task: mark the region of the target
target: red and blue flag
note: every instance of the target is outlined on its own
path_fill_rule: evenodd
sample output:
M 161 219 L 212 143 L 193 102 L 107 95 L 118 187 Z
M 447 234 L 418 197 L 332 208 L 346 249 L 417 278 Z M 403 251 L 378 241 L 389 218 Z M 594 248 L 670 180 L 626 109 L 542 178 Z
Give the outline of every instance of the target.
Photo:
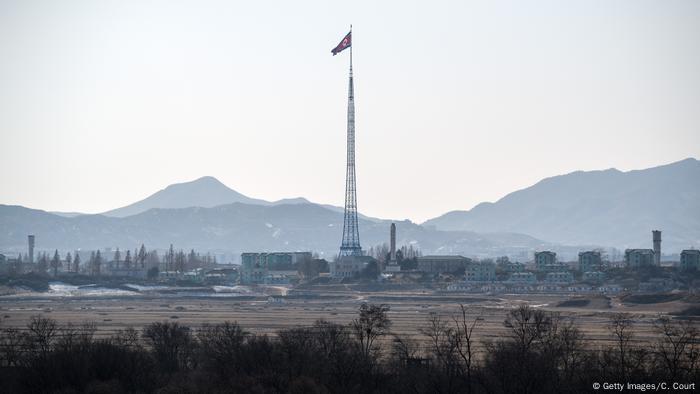
M 351 36 L 352 32 L 349 32 L 342 40 L 333 50 L 332 48 L 332 52 L 334 56 L 342 51 L 347 48 L 351 46 Z

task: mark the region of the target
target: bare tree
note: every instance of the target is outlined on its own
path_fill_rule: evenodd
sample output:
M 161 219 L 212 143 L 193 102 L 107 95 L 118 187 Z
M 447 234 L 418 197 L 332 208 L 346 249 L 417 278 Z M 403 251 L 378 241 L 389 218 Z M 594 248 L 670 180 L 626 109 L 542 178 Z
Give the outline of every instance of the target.
M 61 260 L 57 250 L 57 248 L 50 263 L 53 270 L 53 276 L 56 277 L 58 269 L 61 265 Z
M 76 252 L 76 253 L 73 260 L 73 272 L 78 273 L 80 269 L 81 258 L 80 257 L 79 253 Z
M 144 327 L 142 335 L 151 347 L 160 366 L 165 372 L 174 372 L 191 366 L 193 361 L 194 340 L 190 331 L 189 327 L 181 325 L 177 323 L 163 322 L 157 322 Z
M 429 375 L 430 384 L 434 392 L 454 392 L 455 387 L 459 387 L 458 380 L 462 375 L 462 369 L 460 365 L 460 360 L 457 349 L 457 339 L 458 335 L 455 328 L 450 326 L 449 321 L 444 319 L 439 315 L 435 313 L 431 313 L 428 318 L 427 325 L 419 331 L 429 339 L 431 362 L 436 371 L 440 371 L 443 375 L 437 374 L 433 374 Z
M 52 319 L 39 316 L 32 316 L 27 326 L 26 339 L 28 348 L 36 352 L 37 355 L 46 355 L 51 351 L 55 342 L 56 336 L 58 333 L 58 329 L 56 321 Z
M 558 351 L 560 359 L 561 371 L 565 381 L 571 382 L 576 374 L 580 371 L 583 364 L 585 355 L 583 343 L 584 336 L 582 332 L 575 326 L 573 320 L 561 325 L 562 326 L 558 329 L 557 338 Z
M 185 271 L 187 258 L 183 250 L 181 250 L 176 253 L 175 258 L 175 270 L 181 273 Z
M 470 320 L 467 316 L 467 311 L 463 304 L 460 304 L 461 314 L 459 318 L 453 317 L 456 328 L 455 332 L 455 347 L 462 361 L 467 380 L 467 392 L 471 394 L 472 382 L 472 375 L 475 352 L 475 342 L 473 336 L 474 330 L 482 319 L 482 312 Z
M 65 263 L 66 271 L 70 271 L 71 269 L 72 260 L 73 260 L 72 256 L 70 252 L 67 252 L 65 259 Z
M 226 321 L 215 325 L 204 324 L 196 334 L 200 344 L 200 352 L 205 360 L 211 361 L 205 366 L 216 369 L 223 376 L 227 371 L 232 369 L 236 371 L 240 369 L 242 347 L 249 333 L 243 329 L 237 322 L 230 322 Z
M 408 337 L 401 336 L 395 334 L 392 342 L 391 353 L 391 357 L 394 363 L 402 368 L 411 360 L 418 358 L 420 349 L 418 342 Z
M 530 350 L 533 343 L 541 341 L 550 329 L 552 321 L 551 317 L 545 312 L 541 310 L 532 308 L 524 303 L 516 309 L 511 311 L 504 322 L 504 326 L 511 330 L 511 334 L 515 340 L 521 351 L 526 352 Z
M 103 260 L 100 250 L 97 250 L 95 256 L 94 263 L 93 261 L 94 267 L 94 274 L 98 276 L 101 274 L 101 268 Z
M 668 378 L 673 381 L 686 378 L 690 372 L 696 370 L 700 356 L 700 343 L 698 342 L 699 334 L 697 327 L 690 320 L 684 321 L 674 322 L 666 316 L 661 316 L 655 324 L 655 329 L 661 336 L 658 340 L 655 346 L 655 355 L 662 365 L 668 374 Z
M 360 345 L 361 352 L 364 357 L 369 357 L 376 353 L 379 349 L 375 344 L 376 340 L 387 333 L 391 325 L 391 320 L 387 317 L 387 313 L 390 309 L 388 305 L 383 304 L 379 305 L 363 303 L 359 309 L 359 317 L 351 322 L 351 327 L 354 334 Z
M 132 264 L 131 251 L 128 249 L 127 249 L 124 260 L 124 267 L 126 270 L 130 270 L 132 268 Z
M 628 376 L 628 356 L 630 352 L 630 342 L 633 337 L 633 322 L 623 313 L 616 313 L 613 317 L 608 326 L 608 328 L 614 338 L 616 345 L 615 344 L 618 368 L 617 371 L 620 378 L 624 381 Z
M 441 316 L 433 312 L 431 312 L 427 320 L 427 326 L 420 329 L 421 333 L 426 336 L 429 340 L 434 359 L 439 363 L 444 364 L 446 360 L 450 357 L 454 351 L 454 347 L 451 338 L 453 335 L 453 329 L 449 326 L 448 322 L 442 319 Z
M 85 322 L 77 327 L 72 322 L 58 329 L 59 333 L 56 346 L 59 349 L 67 351 L 78 350 L 85 350 L 92 343 L 94 335 L 96 331 L 96 324 L 93 322 Z
M 48 259 L 46 255 L 46 253 L 42 253 L 38 259 L 36 269 L 38 273 L 42 275 L 46 275 L 48 267 Z
M 145 268 L 145 264 L 147 256 L 146 248 L 145 247 L 143 243 L 138 251 L 138 255 L 137 262 L 140 263 L 140 267 L 141 269 Z
M 112 338 L 112 342 L 118 346 L 129 347 L 135 347 L 139 345 L 139 334 L 137 330 L 130 326 L 129 326 L 124 329 L 118 330 Z
M 20 330 L 13 328 L 7 328 L 0 331 L 0 366 L 2 363 L 3 358 L 6 366 L 18 366 L 22 355 L 22 351 L 24 340 L 24 338 Z
M 118 269 L 120 268 L 121 254 L 119 248 L 117 248 L 114 255 L 113 260 L 116 264 L 116 268 Z

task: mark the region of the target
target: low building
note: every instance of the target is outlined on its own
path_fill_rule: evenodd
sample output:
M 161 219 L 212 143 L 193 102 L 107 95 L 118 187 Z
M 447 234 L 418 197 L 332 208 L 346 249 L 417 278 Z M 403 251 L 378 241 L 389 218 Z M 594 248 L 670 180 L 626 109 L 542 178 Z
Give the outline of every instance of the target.
M 330 275 L 333 278 L 352 278 L 360 274 L 370 261 L 375 260 L 369 256 L 343 256 L 334 261 L 329 263 Z
M 602 266 L 601 252 L 596 251 L 586 251 L 578 253 L 578 270 L 581 272 L 587 272 L 600 271 Z
M 564 272 L 551 272 L 547 273 L 546 278 L 546 283 L 552 283 L 565 284 L 572 283 L 574 280 L 573 274 L 569 270 Z
M 665 278 L 651 278 L 647 281 L 638 283 L 638 290 L 641 292 L 662 292 L 674 290 L 678 287 L 678 283 L 671 279 Z
M 182 277 L 182 273 L 178 271 L 159 271 L 158 274 L 158 279 L 161 281 L 171 281 L 169 282 L 180 280 Z
M 584 281 L 591 282 L 599 283 L 604 281 L 606 276 L 604 272 L 598 271 L 588 271 L 583 273 L 582 278 Z
M 277 274 L 273 274 L 271 273 L 266 276 L 264 280 L 264 284 L 269 285 L 289 285 L 290 283 L 290 279 L 288 276 Z
M 267 264 L 269 270 L 293 270 L 299 263 L 312 260 L 312 252 L 273 252 L 271 253 L 264 253 Z
M 516 272 L 518 273 L 514 273 L 510 276 L 508 281 L 514 283 L 524 283 L 531 284 L 536 283 L 537 280 L 535 274 L 531 272 Z
M 390 262 L 385 265 L 384 270 L 385 273 L 392 273 L 401 272 L 401 266 L 398 264 L 394 262 Z
M 5 255 L 4 254 L 0 254 L 0 275 L 7 275 L 13 273 L 14 269 L 13 265 L 9 263 L 9 261 Z
M 298 282 L 299 278 L 298 272 L 293 270 L 270 270 L 267 277 L 265 279 L 265 284 L 281 284 L 285 285 L 294 282 Z
M 241 269 L 240 282 L 242 284 L 248 285 L 257 284 L 261 284 L 265 283 L 265 279 L 268 275 L 267 269 L 263 267 L 253 267 L 249 269 L 243 268 Z
M 633 269 L 643 267 L 649 267 L 654 266 L 654 251 L 651 249 L 625 249 L 625 263 L 627 267 Z
M 700 271 L 700 250 L 692 249 L 688 249 L 682 251 L 680 255 L 680 269 L 684 271 Z
M 280 296 L 269 296 L 267 300 L 268 304 L 284 304 L 286 303 L 285 298 L 284 298 Z
M 183 275 L 183 279 L 186 280 L 193 282 L 200 283 L 204 281 L 205 277 L 205 269 L 203 268 L 195 268 L 195 269 L 188 271 L 184 272 Z
M 239 278 L 239 273 L 238 269 L 232 268 L 217 268 L 205 272 L 204 277 L 204 282 L 208 284 L 215 284 L 219 285 L 230 284 L 235 283 Z
M 428 273 L 447 273 L 460 271 L 466 268 L 468 264 L 472 262 L 471 259 L 457 255 L 435 255 L 431 256 L 423 256 L 417 258 L 417 270 Z
M 241 254 L 241 261 L 243 265 L 247 261 L 254 261 L 259 264 L 267 266 L 271 270 L 293 270 L 299 263 L 312 260 L 312 252 L 306 252 L 248 252 Z
M 607 285 L 601 286 L 597 289 L 599 293 L 604 294 L 614 294 L 619 293 L 625 289 L 620 285 L 616 284 L 609 284 Z
M 474 262 L 467 265 L 465 269 L 465 280 L 469 282 L 486 282 L 495 281 L 496 275 L 495 264 L 491 262 Z
M 261 284 L 266 283 L 266 278 L 269 274 L 268 270 L 282 270 L 289 271 L 294 270 L 297 265 L 303 262 L 312 260 L 312 256 L 311 252 L 273 252 L 269 253 L 241 253 L 241 259 L 240 280 L 242 284 Z
M 544 271 L 546 266 L 555 264 L 557 262 L 556 257 L 556 253 L 549 251 L 534 252 L 534 262 L 535 266 L 538 271 Z
M 570 266 L 564 263 L 555 263 L 553 264 L 547 264 L 538 267 L 538 271 L 543 272 L 565 272 L 569 271 Z
M 507 262 L 505 263 L 500 265 L 504 272 L 509 273 L 520 272 L 524 272 L 525 270 L 525 264 L 518 262 Z

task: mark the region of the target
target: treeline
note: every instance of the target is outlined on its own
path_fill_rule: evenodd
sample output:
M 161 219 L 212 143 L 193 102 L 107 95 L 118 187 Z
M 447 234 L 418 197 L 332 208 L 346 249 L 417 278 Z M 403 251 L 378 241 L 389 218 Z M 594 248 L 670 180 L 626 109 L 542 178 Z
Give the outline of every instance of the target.
M 62 258 L 56 249 L 51 257 L 47 252 L 38 253 L 35 265 L 32 271 L 42 275 L 52 273 L 54 277 L 61 273 L 85 274 L 92 276 L 99 276 L 107 271 L 130 271 L 155 269 L 154 273 L 157 275 L 158 270 L 183 272 L 187 270 L 214 265 L 217 263 L 216 257 L 210 253 L 202 254 L 192 249 L 188 252 L 182 249 L 176 250 L 172 244 L 166 252 L 159 256 L 158 250 L 148 250 L 143 243 L 138 249 L 122 251 L 118 248 L 107 256 L 100 250 L 90 251 L 88 258 L 82 258 L 81 253 L 77 251 L 73 254 L 69 252 Z M 18 275 L 20 268 L 18 264 L 29 261 L 20 254 L 10 267 L 9 275 Z
M 417 269 L 417 259 L 422 256 L 421 250 L 413 247 L 413 245 L 403 245 L 396 250 L 396 263 L 400 266 L 402 271 L 407 271 Z M 390 249 L 388 243 L 383 243 L 375 246 L 371 246 L 367 252 L 367 255 L 373 257 L 378 263 L 379 270 L 387 264 L 390 260 Z
M 390 258 L 390 248 L 387 243 L 383 243 L 375 246 L 371 246 L 367 252 L 367 255 L 372 257 L 381 263 L 389 262 Z M 404 245 L 399 247 L 396 251 L 396 258 L 399 262 L 405 259 L 408 260 L 414 259 L 422 256 L 422 252 L 418 249 L 414 249 L 413 245 L 408 246 Z
M 421 332 L 425 339 L 420 341 L 392 333 L 388 306 L 363 304 L 354 320 L 348 326 L 320 320 L 311 326 L 283 329 L 274 336 L 253 334 L 233 321 L 193 328 L 174 322 L 154 322 L 139 331 L 129 327 L 108 338 L 97 338 L 94 324 L 60 326 L 53 320 L 37 316 L 22 330 L 8 328 L 1 331 L 0 344 L 2 363 L 0 378 L 5 392 L 68 393 L 96 392 L 105 393 L 139 392 L 180 393 L 563 393 L 589 392 L 594 382 L 670 382 L 690 383 L 698 381 L 700 349 L 697 325 L 690 321 L 673 321 L 663 317 L 656 322 L 655 329 L 658 335 L 654 343 L 636 347 L 633 321 L 622 315 L 613 316 L 607 328 L 612 341 L 605 345 L 590 344 L 574 323 L 555 314 L 524 306 L 511 310 L 504 322 L 507 334 L 495 341 L 478 342 L 473 334 L 483 321 L 481 316 L 469 313 L 464 307 L 456 316 L 431 315 Z

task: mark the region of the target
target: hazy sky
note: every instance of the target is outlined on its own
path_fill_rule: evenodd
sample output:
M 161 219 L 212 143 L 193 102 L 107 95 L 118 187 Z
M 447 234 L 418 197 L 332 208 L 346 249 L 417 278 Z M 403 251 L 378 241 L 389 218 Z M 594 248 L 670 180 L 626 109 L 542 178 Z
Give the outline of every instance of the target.
M 348 52 L 333 57 L 330 52 L 353 23 L 356 86 L 358 203 L 361 212 L 374 216 L 421 221 L 453 209 L 468 209 L 482 201 L 492 201 L 546 177 L 581 169 L 644 168 L 700 155 L 700 1 L 339 1 L 82 1 L 0 1 L 0 202 L 50 210 L 99 212 L 129 204 L 170 184 L 210 175 L 247 196 L 272 200 L 302 195 L 316 202 L 343 205 Z

